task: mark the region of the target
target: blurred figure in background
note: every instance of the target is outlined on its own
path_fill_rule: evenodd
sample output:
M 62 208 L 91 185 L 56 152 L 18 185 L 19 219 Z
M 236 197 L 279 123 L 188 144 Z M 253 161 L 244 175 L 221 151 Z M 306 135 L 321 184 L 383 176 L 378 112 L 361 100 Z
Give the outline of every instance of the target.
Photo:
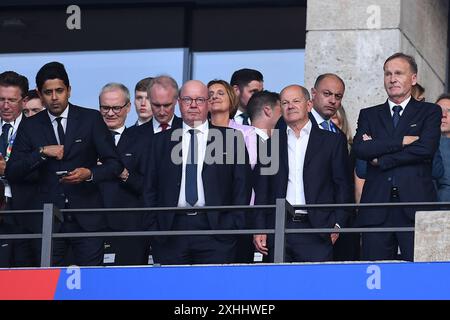
M 45 109 L 45 108 L 36 90 L 34 89 L 29 91 L 28 90 L 27 96 L 26 94 L 25 101 L 23 107 L 23 114 L 27 117 L 33 116 L 35 114 Z

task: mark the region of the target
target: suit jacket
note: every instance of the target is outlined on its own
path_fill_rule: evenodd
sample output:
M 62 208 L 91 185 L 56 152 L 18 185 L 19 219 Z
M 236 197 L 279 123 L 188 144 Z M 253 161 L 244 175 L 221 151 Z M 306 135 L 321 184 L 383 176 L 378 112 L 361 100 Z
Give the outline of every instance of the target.
M 250 202 L 251 190 L 251 170 L 243 138 L 241 133 L 233 129 L 214 126 L 210 124 L 208 137 L 212 137 L 212 130 L 217 130 L 223 137 L 222 143 L 218 143 L 218 148 L 214 150 L 213 157 L 220 151 L 222 163 L 203 164 L 202 175 L 206 206 L 246 205 Z M 153 136 L 152 149 L 144 183 L 144 203 L 146 207 L 177 207 L 181 184 L 182 174 L 182 164 L 175 164 L 171 158 L 172 150 L 183 141 L 179 135 L 177 141 L 171 141 L 171 135 L 174 130 L 172 129 Z M 243 228 L 245 224 L 244 212 L 238 211 L 209 211 L 207 215 L 211 229 L 230 229 Z M 146 226 L 152 230 L 171 230 L 175 213 L 171 212 L 164 212 L 156 214 L 149 214 L 146 218 Z M 245 153 L 245 163 L 237 163 L 237 143 L 242 146 Z M 234 132 L 233 150 L 226 150 L 228 136 L 226 132 Z M 234 152 L 234 164 L 228 164 L 226 160 L 227 152 Z M 208 139 L 208 145 L 218 141 Z
M 117 145 L 117 149 L 124 167 L 128 169 L 129 175 L 128 179 L 124 183 L 119 177 L 100 183 L 100 190 L 103 196 L 105 207 L 114 208 L 128 207 L 131 208 L 142 207 L 143 203 L 142 196 L 144 177 L 148 154 L 150 153 L 152 135 L 144 135 L 139 132 L 138 127 L 132 127 L 127 129 L 123 132 Z M 107 215 L 108 225 L 111 229 L 129 231 L 142 229 L 142 214 L 136 213 L 113 213 Z
M 39 147 L 58 144 L 56 138 L 51 121 L 47 112 L 41 112 L 25 121 L 18 132 L 11 157 L 7 164 L 6 173 L 7 179 L 13 183 L 19 183 L 27 179 L 37 182 L 38 193 L 33 204 L 34 208 L 41 209 L 44 203 L 52 203 L 61 208 L 67 206 L 71 208 L 94 208 L 103 207 L 103 202 L 97 183 L 117 177 L 123 169 L 120 159 L 113 142 L 110 133 L 99 112 L 91 109 L 84 108 L 69 104 L 69 110 L 65 135 L 64 156 L 62 160 L 51 158 L 43 159 L 39 153 Z M 73 185 L 61 184 L 55 172 L 63 170 L 70 171 L 80 167 L 89 168 L 93 175 L 93 180 Z M 90 212 L 74 214 L 75 218 L 85 231 L 93 231 L 105 227 L 105 220 L 102 214 Z M 32 222 L 34 230 L 41 230 L 41 217 Z M 102 162 L 101 166 L 96 165 L 98 161 Z
M 319 129 L 316 125 L 312 125 L 311 131 L 306 151 L 303 172 L 303 178 L 306 204 L 321 204 L 348 203 L 352 202 L 351 175 L 348 169 L 348 153 L 346 144 L 340 136 L 331 132 Z M 258 172 L 264 167 L 258 162 L 256 167 L 257 173 L 255 191 L 256 195 L 255 204 L 275 204 L 276 198 L 286 198 L 289 172 L 288 155 L 288 145 L 286 127 L 279 130 L 279 161 L 280 167 L 277 173 L 272 175 L 263 175 Z M 342 228 L 346 224 L 348 217 L 348 210 L 336 209 L 308 209 L 309 219 L 312 226 L 316 228 L 327 227 L 333 227 L 337 222 Z M 273 228 L 275 219 L 274 212 L 260 211 L 255 218 L 256 228 Z M 272 136 L 268 143 L 276 143 L 277 136 Z
M 358 121 L 358 126 L 353 145 L 354 151 L 357 157 L 368 161 L 367 174 L 361 198 L 361 203 L 380 202 L 390 202 L 390 195 L 393 184 L 398 188 L 400 201 L 404 202 L 427 201 L 436 201 L 436 193 L 432 179 L 432 159 L 439 145 L 441 117 L 442 113 L 440 107 L 434 104 L 416 101 L 412 97 L 402 114 L 395 130 L 387 101 L 383 104 L 361 110 Z M 380 224 L 385 220 L 388 210 L 366 208 L 360 210 L 357 219 L 357 224 L 362 226 Z M 420 136 L 419 140 L 409 145 L 402 147 L 403 136 Z M 404 211 L 410 219 L 414 219 L 415 208 L 408 208 Z M 364 134 L 371 136 L 372 140 L 364 141 L 362 138 Z M 374 159 L 378 159 L 378 165 L 375 166 L 369 162 Z
M 147 135 L 152 135 L 154 134 L 153 123 L 153 119 L 152 119 L 149 121 L 139 126 L 136 126 L 142 134 Z M 175 129 L 182 128 L 183 121 L 181 121 L 183 120 L 175 115 L 172 122 L 172 125 L 170 129 Z

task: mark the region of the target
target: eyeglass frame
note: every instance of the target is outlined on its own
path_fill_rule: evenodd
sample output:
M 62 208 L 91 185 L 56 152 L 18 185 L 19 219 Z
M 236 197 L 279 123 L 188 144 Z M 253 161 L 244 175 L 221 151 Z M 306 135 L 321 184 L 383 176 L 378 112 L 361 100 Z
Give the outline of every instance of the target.
M 0 105 L 4 105 L 7 101 L 8 103 L 8 104 L 16 106 L 17 105 L 23 100 L 26 98 L 24 97 L 22 97 L 16 101 L 11 101 L 11 99 L 9 98 L 1 98 L 0 96 Z
M 129 101 L 128 101 L 122 106 L 104 106 L 100 105 L 99 108 L 101 113 L 105 115 L 109 113 L 110 109 L 115 115 L 119 114 L 122 110 L 124 108 L 131 102 Z M 103 110 L 103 108 L 107 108 L 107 111 Z M 116 112 L 114 109 L 114 108 L 118 108 Z
M 184 96 L 179 98 L 181 102 L 187 106 L 191 106 L 194 101 L 195 101 L 196 105 L 201 106 L 205 105 L 209 99 L 209 98 L 202 97 L 192 98 L 188 96 Z M 188 104 L 186 101 L 187 98 L 190 102 Z M 200 98 L 202 102 L 200 104 L 199 101 Z

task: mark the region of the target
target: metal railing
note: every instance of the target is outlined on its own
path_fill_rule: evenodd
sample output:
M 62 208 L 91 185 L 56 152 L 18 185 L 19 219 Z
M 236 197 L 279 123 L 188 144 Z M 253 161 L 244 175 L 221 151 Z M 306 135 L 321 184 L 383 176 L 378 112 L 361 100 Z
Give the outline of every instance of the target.
M 299 233 L 353 233 L 376 232 L 413 232 L 415 227 L 375 228 L 324 228 L 302 229 L 286 229 L 286 214 L 293 214 L 296 209 L 355 209 L 371 207 L 371 208 L 410 207 L 432 210 L 450 209 L 450 202 L 419 202 L 397 203 L 375 203 L 353 204 L 317 204 L 292 206 L 284 199 L 277 199 L 275 205 L 217 206 L 194 207 L 195 211 L 201 212 L 208 211 L 242 210 L 249 211 L 275 209 L 275 229 L 269 229 L 212 230 L 154 231 L 100 232 L 62 233 L 53 233 L 55 217 L 60 221 L 64 221 L 64 213 L 100 212 L 107 213 L 121 213 L 125 212 L 137 214 L 153 212 L 177 212 L 192 211 L 194 208 L 176 207 L 144 208 L 106 208 L 84 209 L 60 209 L 52 204 L 44 204 L 43 210 L 28 210 L 0 211 L 3 215 L 26 214 L 42 214 L 42 233 L 26 234 L 0 234 L 0 239 L 41 239 L 41 267 L 50 267 L 52 255 L 52 239 L 59 238 L 102 237 L 166 236 L 195 235 L 222 235 L 255 234 L 274 234 L 274 263 L 281 263 L 285 261 L 285 242 L 286 234 Z

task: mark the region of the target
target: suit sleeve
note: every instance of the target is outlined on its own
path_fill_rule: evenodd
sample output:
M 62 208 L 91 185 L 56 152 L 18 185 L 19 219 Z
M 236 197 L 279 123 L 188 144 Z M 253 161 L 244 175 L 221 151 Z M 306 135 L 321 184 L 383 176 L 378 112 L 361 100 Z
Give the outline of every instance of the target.
M 417 163 L 421 163 L 427 160 L 431 161 L 435 153 L 438 148 L 441 134 L 440 130 L 440 126 L 442 114 L 440 108 L 436 106 L 436 108 L 434 108 L 428 112 L 418 141 L 406 146 L 401 150 L 391 154 L 384 155 L 379 158 L 379 165 L 382 170 L 385 170 L 400 166 Z
M 264 164 L 261 162 L 261 158 L 260 153 L 257 156 L 257 162 L 253 171 L 253 186 L 255 193 L 255 205 L 266 205 L 270 204 L 270 175 L 264 173 L 264 168 L 268 167 L 271 163 Z M 261 209 L 254 213 L 253 226 L 256 229 L 266 229 L 266 217 L 269 212 L 267 210 Z M 270 153 L 271 138 L 267 142 L 267 149 Z M 261 153 L 260 147 L 257 152 Z
M 159 143 L 156 138 L 150 146 L 150 153 L 147 159 L 145 166 L 145 174 L 143 184 L 143 199 L 144 207 L 148 208 L 152 208 L 157 206 L 158 193 L 158 174 L 157 176 L 158 168 L 158 163 L 156 157 Z M 156 223 L 156 214 L 153 212 L 149 212 L 144 214 L 144 228 L 150 230 L 154 230 Z
M 123 169 L 123 165 L 121 161 L 109 131 L 100 114 L 96 111 L 93 125 L 92 138 L 98 155 L 99 161 L 103 164 L 89 169 L 92 171 L 94 182 L 101 182 L 113 179 L 120 175 Z
M 371 140 L 363 141 L 363 135 L 366 134 L 372 137 L 372 133 L 370 127 L 369 115 L 367 115 L 368 111 L 363 109 L 360 112 L 358 120 L 358 125 L 356 133 L 353 144 L 354 151 L 357 158 L 365 160 L 370 161 L 383 155 L 388 154 L 394 153 L 402 149 L 402 145 L 403 137 L 395 138 L 381 139 L 375 138 Z
M 134 168 L 126 168 L 129 172 L 129 177 L 125 182 L 121 181 L 122 184 L 128 189 L 135 193 L 135 194 L 142 195 L 143 188 L 144 178 L 146 167 L 148 160 L 147 158 L 150 151 L 151 145 L 150 143 L 140 143 L 140 148 L 138 157 L 137 162 Z
M 28 126 L 24 120 L 20 125 L 13 146 L 11 156 L 7 163 L 5 174 L 7 180 L 13 183 L 27 181 L 37 181 L 39 178 L 38 168 L 47 161 L 40 156 L 39 151 L 39 146 L 34 146 L 30 135 L 28 134 L 33 132 L 32 128 Z

